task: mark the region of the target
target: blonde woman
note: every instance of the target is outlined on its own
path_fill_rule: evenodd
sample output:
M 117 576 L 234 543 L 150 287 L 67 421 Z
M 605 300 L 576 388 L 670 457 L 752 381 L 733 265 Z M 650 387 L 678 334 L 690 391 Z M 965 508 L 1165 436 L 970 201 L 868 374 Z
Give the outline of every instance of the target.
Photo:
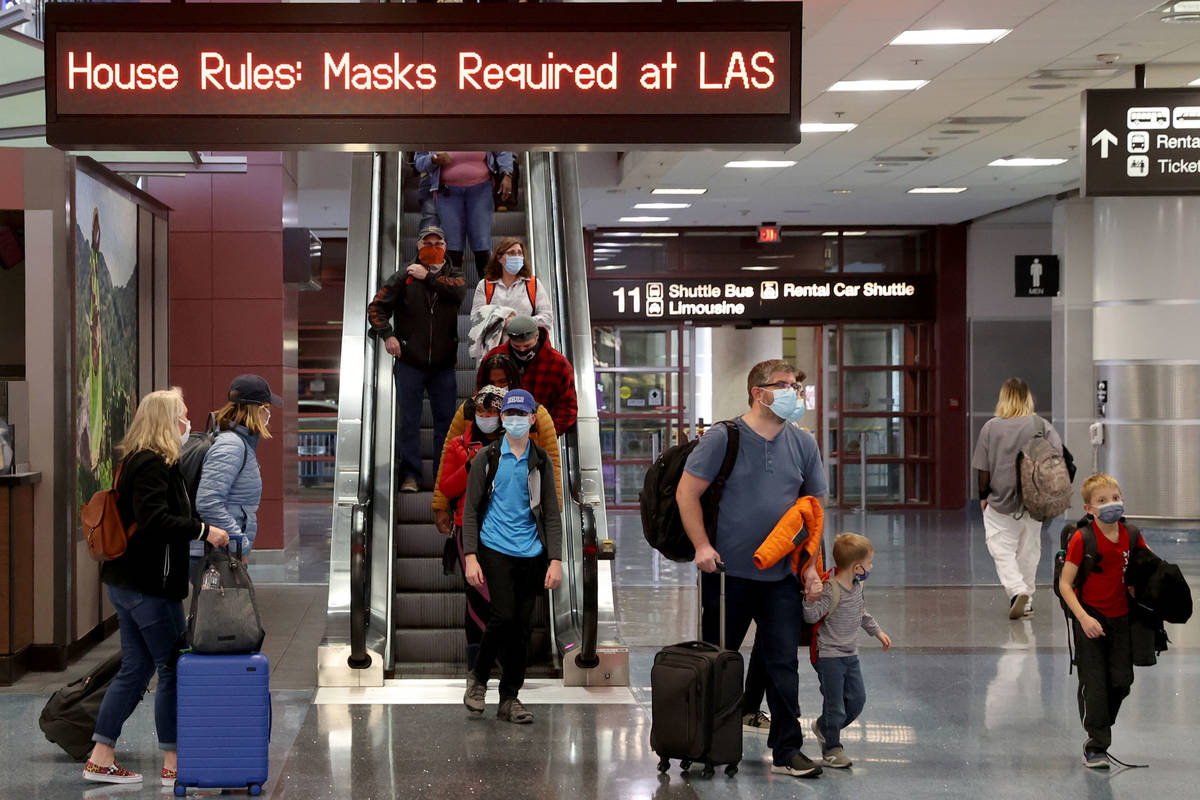
M 282 399 L 272 392 L 267 381 L 258 375 L 244 374 L 236 377 L 231 384 L 226 405 L 217 412 L 218 436 L 205 455 L 196 501 L 200 518 L 207 523 L 220 526 L 228 531 L 233 542 L 242 541 L 243 561 L 247 560 L 257 534 L 257 513 L 262 493 L 262 479 L 255 451 L 261 438 L 270 438 L 271 406 L 282 406 Z M 199 555 L 203 555 L 202 544 Z
M 1047 440 L 1062 453 L 1062 439 L 1049 423 L 1039 418 L 1034 412 L 1034 396 L 1021 378 L 1010 378 L 1002 385 L 993 417 L 982 428 L 974 452 L 972 467 L 977 470 L 979 495 L 988 549 L 995 562 L 998 577 L 1010 601 L 1009 618 L 1015 620 L 1031 614 L 1037 567 L 1040 559 L 1042 523 L 1023 510 L 1019 494 L 1019 478 L 1016 467 L 1018 452 L 1038 432 L 1040 424 L 1044 424 Z
M 137 523 L 122 557 L 103 563 L 100 576 L 117 613 L 123 661 L 100 707 L 92 739 L 96 743 L 82 773 L 85 780 L 121 784 L 141 782 L 143 777 L 117 765 L 113 748 L 124 726 L 157 670 L 158 686 L 155 696 L 155 721 L 163 762 L 161 777 L 163 786 L 174 786 L 176 763 L 176 683 L 171 659 L 176 641 L 186 628 L 182 601 L 188 591 L 188 557 L 190 541 L 205 539 L 217 547 L 229 542 L 227 531 L 195 519 L 177 463 L 180 449 L 191 428 L 186 405 L 179 389 L 152 392 L 143 398 L 120 447 L 124 455 L 117 482 L 119 514 L 127 530 Z

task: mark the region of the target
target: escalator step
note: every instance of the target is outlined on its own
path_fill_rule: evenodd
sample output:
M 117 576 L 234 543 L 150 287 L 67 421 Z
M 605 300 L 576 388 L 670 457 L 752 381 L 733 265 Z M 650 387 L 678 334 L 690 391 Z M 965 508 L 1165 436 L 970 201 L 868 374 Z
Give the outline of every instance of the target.
M 469 310 L 470 306 L 468 304 L 468 313 L 460 314 L 458 318 L 457 335 L 460 342 L 467 342 L 471 326 L 469 314 Z M 473 297 L 474 289 L 467 293 Z
M 455 629 L 422 629 L 396 628 L 393 648 L 394 656 L 396 664 L 409 663 L 438 662 L 457 664 L 465 664 L 466 637 L 460 623 Z
M 422 459 L 429 458 L 433 458 L 434 452 L 433 432 L 431 427 L 423 428 L 420 432 L 420 451 Z
M 397 558 L 394 565 L 394 582 L 396 592 L 462 592 L 462 578 L 456 573 L 447 576 L 443 572 L 442 561 L 440 555 L 435 558 Z
M 434 557 L 441 558 L 447 537 L 438 532 L 435 526 L 431 524 L 397 524 L 395 531 L 395 553 L 398 558 L 416 557 L 429 558 Z
M 420 482 L 421 493 L 432 493 L 435 477 L 432 458 L 422 458 L 422 474 Z M 405 493 L 399 491 L 400 481 L 397 480 L 396 487 L 397 497 Z
M 395 512 L 395 518 L 398 523 L 409 523 L 432 524 L 435 519 L 431 508 L 432 498 L 432 492 L 404 493 L 398 492 L 396 497 Z
M 456 369 L 457 393 L 460 401 L 469 397 L 473 396 L 475 389 L 475 381 L 476 375 L 474 370 L 470 369 Z
M 395 596 L 394 609 L 394 623 L 398 628 L 419 629 L 440 629 L 463 628 L 466 602 L 464 593 L 399 593 Z

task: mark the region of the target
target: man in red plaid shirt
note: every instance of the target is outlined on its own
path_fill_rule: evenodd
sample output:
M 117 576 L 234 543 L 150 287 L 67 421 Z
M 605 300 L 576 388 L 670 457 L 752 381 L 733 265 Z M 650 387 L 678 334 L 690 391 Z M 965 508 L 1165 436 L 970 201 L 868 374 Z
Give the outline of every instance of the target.
M 503 354 L 510 356 L 521 372 L 521 388 L 530 393 L 538 403 L 546 407 L 553 420 L 557 434 L 563 434 L 575 427 L 577 415 L 577 398 L 572 365 L 562 354 L 551 346 L 548 340 L 549 331 L 539 328 L 534 318 L 518 314 L 507 322 L 506 331 L 508 340 L 485 354 L 482 364 L 492 355 Z M 479 380 L 486 384 L 488 376 L 480 374 Z

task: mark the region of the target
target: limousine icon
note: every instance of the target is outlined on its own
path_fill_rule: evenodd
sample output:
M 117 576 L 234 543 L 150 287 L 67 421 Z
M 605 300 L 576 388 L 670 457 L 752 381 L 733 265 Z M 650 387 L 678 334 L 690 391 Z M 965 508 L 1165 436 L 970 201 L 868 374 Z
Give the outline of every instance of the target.
M 1173 126 L 1178 129 L 1193 129 L 1200 128 L 1200 106 L 1187 106 L 1183 107 L 1176 107 L 1173 111 Z
M 1150 130 L 1165 129 L 1171 126 L 1171 116 L 1170 109 L 1166 107 L 1136 107 L 1127 109 L 1127 127 L 1132 130 Z

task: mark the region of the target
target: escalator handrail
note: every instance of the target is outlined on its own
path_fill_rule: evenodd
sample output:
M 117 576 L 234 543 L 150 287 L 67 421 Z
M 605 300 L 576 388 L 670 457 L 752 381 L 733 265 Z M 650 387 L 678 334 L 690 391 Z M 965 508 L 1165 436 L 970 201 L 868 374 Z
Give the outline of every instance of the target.
M 375 436 L 375 396 L 377 385 L 378 340 L 373 336 L 366 336 L 364 347 L 362 407 L 358 472 L 357 501 L 352 509 L 350 547 L 350 636 L 351 652 L 346 663 L 353 669 L 365 669 L 373 663 L 366 646 L 370 584 L 370 554 L 368 546 L 371 526 L 371 508 L 374 480 Z M 381 154 L 375 152 L 372 156 L 371 183 L 372 210 L 369 233 L 367 274 L 369 287 L 378 284 L 380 214 L 382 189 Z

